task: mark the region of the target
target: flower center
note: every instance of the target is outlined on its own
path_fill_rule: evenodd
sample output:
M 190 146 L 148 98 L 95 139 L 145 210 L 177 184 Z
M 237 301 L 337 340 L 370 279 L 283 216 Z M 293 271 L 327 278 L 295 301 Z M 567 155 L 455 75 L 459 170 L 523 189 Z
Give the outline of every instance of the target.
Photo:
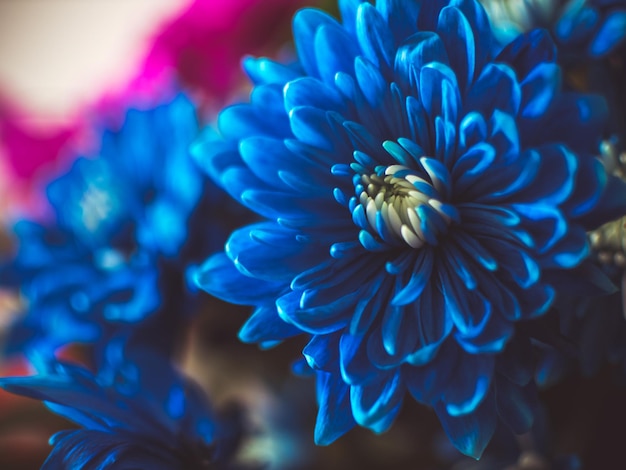
M 626 217 L 622 217 L 616 220 L 606 223 L 597 229 L 589 233 L 591 245 L 597 256 L 599 262 L 606 265 L 614 265 L 620 268 L 626 268 Z
M 620 218 L 607 223 L 594 230 L 589 233 L 589 237 L 593 251 L 597 254 L 597 259 L 600 263 L 608 266 L 612 265 L 622 269 L 626 267 L 626 216 Z M 618 148 L 617 143 L 613 140 L 605 140 L 601 146 L 601 157 L 606 169 L 614 175 L 626 182 L 626 151 L 620 152 Z
M 104 190 L 93 184 L 89 184 L 84 193 L 79 203 L 82 215 L 82 222 L 86 229 L 91 232 L 95 232 L 99 228 L 101 223 L 109 217 L 114 208 L 112 199 L 108 191 Z
M 378 169 L 377 173 L 369 175 L 364 174 L 360 176 L 360 184 L 357 184 L 356 190 L 360 204 L 364 210 L 369 227 L 381 239 L 387 242 L 402 241 L 414 248 L 419 248 L 428 243 L 436 246 L 439 234 L 445 233 L 450 222 L 459 218 L 455 209 L 441 200 L 440 190 L 445 190 L 437 179 L 419 176 L 417 172 L 402 165 L 392 165 Z

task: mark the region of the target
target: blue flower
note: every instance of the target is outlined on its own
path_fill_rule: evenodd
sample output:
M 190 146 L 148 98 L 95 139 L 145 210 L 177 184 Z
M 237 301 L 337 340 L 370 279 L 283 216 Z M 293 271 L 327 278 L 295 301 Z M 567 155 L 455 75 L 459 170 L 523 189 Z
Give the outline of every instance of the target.
M 370 2 L 339 1 L 343 24 L 313 8 L 299 12 L 294 19 L 294 36 L 299 62 L 289 67 L 266 59 L 248 59 L 243 65 L 255 85 L 249 102 L 224 109 L 217 120 L 221 137 L 209 130 L 193 152 L 201 164 L 228 193 L 266 219 L 233 232 L 223 253 L 210 257 L 196 275 L 197 283 L 210 293 L 231 302 L 256 306 L 240 333 L 240 339 L 268 346 L 302 333 L 312 336 L 303 354 L 317 376 L 319 409 L 315 441 L 327 445 L 358 423 L 379 433 L 388 428 L 399 411 L 407 390 L 418 400 L 434 407 L 450 439 L 465 454 L 479 457 L 501 417 L 516 433 L 525 432 L 532 423 L 535 397 L 529 335 L 516 325 L 546 314 L 554 298 L 553 284 L 590 254 L 585 231 L 624 212 L 626 197 L 614 198 L 619 182 L 612 185 L 600 162 L 593 157 L 603 126 L 605 106 L 601 99 L 560 91 L 560 70 L 555 61 L 555 47 L 546 32 L 536 30 L 519 37 L 495 57 L 492 53 L 492 34 L 483 8 L 473 0 L 443 1 L 393 0 Z
M 129 110 L 122 128 L 118 131 L 105 130 L 102 135 L 98 158 L 79 158 L 69 172 L 50 184 L 48 188 L 48 197 L 56 213 L 58 225 L 71 230 L 79 240 L 88 246 L 96 247 L 111 244 L 132 252 L 136 245 L 168 257 L 175 257 L 186 240 L 187 220 L 201 198 L 204 180 L 189 157 L 188 147 L 196 136 L 198 125 L 193 104 L 181 95 L 170 103 L 148 110 Z
M 176 336 L 174 329 L 189 307 L 190 297 L 185 285 L 185 270 L 188 263 L 197 262 L 222 245 L 226 234 L 217 226 L 204 223 L 207 208 L 214 204 L 222 192 L 208 182 L 190 157 L 188 150 L 198 131 L 195 107 L 182 95 L 171 102 L 149 110 L 129 110 L 121 130 L 103 130 L 98 157 L 78 158 L 68 172 L 48 185 L 47 194 L 55 216 L 54 220 L 42 224 L 22 220 L 15 227 L 18 245 L 17 254 L 3 266 L 4 283 L 19 287 L 25 302 L 25 314 L 12 328 L 6 348 L 9 352 L 25 352 L 33 358 L 47 358 L 59 347 L 72 342 L 94 343 L 102 349 L 112 334 L 151 315 L 149 325 L 157 325 L 169 333 L 162 342 L 173 343 Z M 199 217 L 203 222 L 200 230 L 194 225 Z
M 579 369 L 583 375 L 589 377 L 598 373 L 602 366 L 608 363 L 615 364 L 623 380 L 626 369 L 626 320 L 624 314 L 626 310 L 624 291 L 626 284 L 626 217 L 621 217 L 604 224 L 589 234 L 592 251 L 590 258 L 586 261 L 587 269 L 595 269 L 594 283 L 586 289 L 570 282 L 562 286 L 558 292 L 558 300 L 555 304 L 559 315 L 559 320 L 554 329 L 554 334 L 559 335 L 571 344 L 569 348 L 558 348 L 551 344 L 545 344 L 540 348 L 541 352 L 536 374 L 536 382 L 541 385 L 550 385 L 557 382 L 573 369 Z M 622 180 L 626 180 L 626 153 L 620 150 L 619 141 L 614 138 L 603 142 L 601 147 L 603 160 L 607 169 Z
M 507 43 L 517 35 L 537 27 L 542 27 L 550 30 L 562 54 L 569 59 L 579 60 L 587 58 L 601 58 L 615 51 L 626 40 L 626 0 L 571 0 L 567 2 L 552 0 L 526 0 L 522 1 L 498 0 L 482 0 L 494 25 L 494 32 L 503 43 Z
M 238 415 L 232 413 L 226 417 L 219 417 L 211 410 L 202 390 L 178 373 L 170 364 L 168 358 L 147 350 L 136 350 L 118 371 L 94 375 L 83 367 L 59 362 L 51 364 L 47 372 L 38 376 L 0 379 L 0 386 L 9 392 L 41 400 L 54 412 L 78 424 L 81 428 L 58 432 L 49 440 L 53 448 L 42 469 L 72 468 L 91 469 L 145 468 L 169 470 L 179 468 L 191 469 L 220 468 L 227 463 L 236 449 L 240 438 L 241 426 Z
M 25 312 L 10 329 L 5 347 L 6 354 L 23 352 L 35 359 L 38 355 L 49 356 L 59 347 L 75 341 L 86 342 L 101 341 L 109 330 L 107 326 L 122 322 L 136 322 L 157 309 L 161 299 L 156 286 L 158 272 L 153 260 L 138 254 L 127 259 L 114 248 L 104 245 L 96 251 L 82 244 L 71 232 L 54 225 L 44 226 L 28 221 L 21 221 L 13 228 L 20 244 L 16 256 L 5 268 L 5 274 L 11 277 L 7 284 L 19 287 L 25 303 Z
M 557 42 L 571 54 L 576 53 L 580 54 L 581 49 L 591 57 L 595 58 L 602 57 L 610 53 L 623 43 L 626 38 L 626 0 L 573 0 L 568 3 L 555 25 L 554 32 Z

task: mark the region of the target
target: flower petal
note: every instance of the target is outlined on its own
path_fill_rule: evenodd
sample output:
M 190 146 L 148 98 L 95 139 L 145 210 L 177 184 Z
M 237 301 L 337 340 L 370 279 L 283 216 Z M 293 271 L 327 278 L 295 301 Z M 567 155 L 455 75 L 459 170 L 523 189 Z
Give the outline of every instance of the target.
M 317 390 L 318 412 L 316 421 L 314 438 L 317 445 L 329 445 L 351 429 L 356 425 L 352 413 L 350 403 L 350 387 L 341 381 L 341 377 L 334 374 L 318 371 L 316 375 L 317 385 Z
M 382 16 L 370 3 L 365 2 L 359 5 L 356 22 L 356 35 L 364 55 L 369 60 L 384 71 L 392 65 L 394 49 L 394 41 L 389 29 Z
M 354 70 L 354 62 L 359 53 L 358 48 L 353 39 L 339 24 L 333 23 L 328 23 L 320 26 L 315 33 L 314 46 L 317 65 L 321 79 L 329 85 L 333 85 L 337 72 L 343 72 L 353 76 Z
M 561 72 L 559 66 L 553 63 L 541 63 L 531 70 L 521 83 L 522 103 L 522 116 L 526 118 L 540 118 L 551 105 L 559 89 L 561 81 Z
M 239 339 L 245 343 L 263 343 L 273 341 L 277 341 L 301 334 L 301 331 L 292 325 L 282 320 L 279 315 L 274 305 L 262 305 L 254 310 L 253 314 L 251 315 L 241 328 L 238 334 Z
M 454 417 L 448 414 L 443 403 L 438 404 L 435 408 L 437 414 L 447 435 L 458 450 L 462 453 L 475 459 L 479 459 L 495 431 L 497 419 L 497 415 L 494 397 L 489 395 L 483 399 L 479 407 L 472 413 Z
M 517 115 L 520 106 L 521 98 L 521 91 L 514 72 L 510 67 L 504 64 L 497 64 L 489 63 L 482 71 L 475 83 L 473 83 L 468 92 L 465 105 L 466 111 L 478 111 L 482 114 L 488 116 L 492 114 L 496 109 L 513 116 Z
M 387 429 L 380 424 L 387 425 L 392 424 L 385 421 L 380 422 L 386 417 L 401 403 L 404 395 L 404 389 L 401 375 L 398 371 L 394 373 L 381 373 L 376 379 L 363 386 L 351 386 L 350 395 L 350 399 L 352 406 L 352 411 L 356 422 L 362 426 L 371 428 L 376 432 L 382 432 Z
M 300 75 L 295 69 L 266 58 L 245 57 L 242 64 L 245 71 L 249 78 L 256 84 L 272 84 L 283 85 L 292 80 L 297 79 Z
M 486 398 L 491 386 L 495 360 L 493 355 L 479 354 L 481 355 L 468 355 L 461 352 L 459 355 L 459 361 L 455 370 L 452 374 L 443 392 L 442 401 L 445 405 L 446 413 L 453 417 L 457 417 L 473 413 Z
M 473 82 L 476 64 L 475 61 L 476 47 L 474 34 L 468 20 L 462 12 L 457 8 L 453 6 L 448 6 L 442 9 L 438 19 L 437 32 L 444 42 L 450 58 L 450 65 L 456 73 L 459 85 L 463 91 L 467 89 L 468 85 Z
M 308 75 L 318 78 L 321 77 L 318 67 L 315 45 L 315 40 L 316 34 L 319 28 L 324 25 L 328 25 L 339 26 L 335 19 L 319 10 L 310 8 L 306 8 L 299 11 L 294 15 L 293 22 L 293 33 L 295 46 L 300 63 Z
M 321 370 L 337 372 L 337 363 L 339 358 L 338 351 L 341 334 L 337 333 L 327 335 L 314 335 L 303 349 L 302 353 L 311 368 L 317 370 Z

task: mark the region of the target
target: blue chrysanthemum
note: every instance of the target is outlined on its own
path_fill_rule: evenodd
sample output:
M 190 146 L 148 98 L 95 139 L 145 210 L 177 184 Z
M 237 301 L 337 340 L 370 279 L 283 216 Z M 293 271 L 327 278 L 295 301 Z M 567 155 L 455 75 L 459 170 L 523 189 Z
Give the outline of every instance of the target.
M 109 334 L 124 325 L 135 323 L 163 307 L 182 318 L 188 297 L 184 279 L 185 264 L 199 261 L 222 243 L 225 237 L 215 225 L 188 233 L 190 226 L 211 201 L 212 193 L 222 193 L 216 188 L 212 189 L 189 156 L 188 149 L 198 130 L 195 107 L 182 95 L 171 102 L 149 110 L 129 110 L 121 130 L 103 132 L 98 157 L 76 159 L 70 171 L 48 185 L 47 194 L 56 219 L 43 225 L 29 221 L 20 221 L 15 228 L 18 246 L 16 256 L 3 267 L 5 281 L 20 288 L 25 304 L 25 313 L 9 334 L 7 348 L 9 352 L 20 351 L 46 357 L 58 347 L 75 341 L 104 343 Z M 167 326 L 168 336 L 163 342 L 174 342 L 175 332 Z M 168 318 L 154 319 L 163 326 Z
M 533 28 L 542 27 L 550 30 L 561 52 L 570 59 L 601 58 L 615 51 L 626 40 L 626 0 L 570 0 L 565 2 L 554 0 L 481 0 L 489 13 L 496 35 L 502 43 L 507 43 L 516 36 Z
M 479 457 L 501 417 L 515 432 L 523 432 L 531 426 L 535 399 L 529 337 L 515 325 L 545 314 L 553 300 L 553 285 L 565 270 L 575 267 L 589 254 L 586 231 L 624 211 L 623 186 L 609 179 L 600 162 L 593 157 L 604 119 L 604 103 L 596 98 L 561 92 L 554 45 L 545 32 L 535 30 L 519 38 L 494 57 L 489 22 L 481 6 L 473 0 L 380 0 L 375 5 L 357 0 L 339 1 L 343 24 L 318 10 L 303 10 L 294 18 L 294 36 L 299 62 L 290 67 L 265 59 L 248 59 L 243 66 L 255 84 L 250 102 L 225 109 L 217 119 L 221 138 L 210 131 L 194 151 L 200 163 L 229 193 L 267 220 L 233 232 L 223 253 L 210 258 L 196 276 L 199 286 L 228 301 L 257 307 L 239 335 L 245 341 L 268 345 L 303 332 L 312 337 L 303 354 L 318 377 L 319 409 L 316 442 L 330 443 L 357 423 L 378 432 L 385 430 L 397 415 L 407 389 L 418 400 L 433 406 L 452 441 L 463 453 Z
M 49 355 L 58 347 L 74 341 L 95 342 L 103 336 L 106 323 L 138 321 L 158 307 L 160 301 L 157 289 L 157 268 L 151 260 L 141 256 L 126 259 L 115 249 L 106 245 L 96 252 L 82 244 L 70 233 L 57 226 L 44 226 L 28 221 L 21 221 L 15 227 L 15 233 L 20 243 L 16 257 L 7 267 L 12 278 L 10 283 L 19 288 L 25 303 L 25 312 L 12 327 L 8 335 L 5 350 L 8 354 L 19 352 Z
M 563 285 L 558 292 L 558 300 L 555 305 L 559 315 L 559 321 L 554 326 L 555 332 L 571 345 L 567 350 L 556 348 L 551 343 L 542 345 L 536 376 L 537 383 L 541 385 L 549 385 L 556 382 L 573 369 L 578 369 L 587 377 L 595 375 L 606 362 L 620 366 L 622 377 L 626 370 L 626 297 L 624 291 L 626 284 L 626 217 L 620 217 L 601 226 L 589 234 L 593 254 L 586 263 L 595 270 L 594 283 L 591 289 L 570 283 Z M 606 168 L 621 180 L 626 180 L 626 152 L 621 151 L 618 139 L 612 139 L 602 143 L 602 155 Z
M 168 358 L 152 352 L 138 350 L 117 372 L 95 375 L 80 366 L 53 362 L 47 372 L 38 376 L 0 379 L 0 386 L 10 392 L 44 401 L 52 411 L 78 424 L 81 428 L 58 432 L 49 441 L 54 446 L 42 469 L 71 468 L 93 470 L 132 468 L 157 470 L 223 468 L 236 449 L 240 435 L 240 424 L 236 413 L 225 419 L 219 418 L 211 411 L 202 390 L 181 376 L 170 364 Z

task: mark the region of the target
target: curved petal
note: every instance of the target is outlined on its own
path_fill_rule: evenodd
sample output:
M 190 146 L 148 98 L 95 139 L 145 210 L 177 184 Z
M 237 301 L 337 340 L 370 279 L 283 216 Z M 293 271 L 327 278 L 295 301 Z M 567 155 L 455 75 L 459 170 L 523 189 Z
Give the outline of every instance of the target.
M 458 110 L 460 101 L 459 90 L 455 73 L 450 67 L 440 63 L 434 62 L 422 67 L 419 72 L 419 87 L 420 99 L 430 118 L 431 124 L 433 126 L 436 116 L 441 116 L 444 122 L 456 123 Z
M 419 31 L 412 35 L 402 43 L 395 53 L 394 70 L 396 76 L 401 80 L 407 91 L 417 86 L 417 74 L 422 67 L 429 63 L 434 62 L 445 64 L 449 64 L 448 54 L 442 39 L 438 34 L 428 31 Z
M 444 430 L 455 446 L 462 453 L 476 459 L 480 458 L 484 450 L 494 433 L 497 421 L 497 413 L 493 394 L 489 394 L 483 400 L 479 407 L 472 413 L 461 416 L 454 417 L 448 414 L 443 403 L 438 404 L 435 408 L 437 415 L 443 426 Z
M 339 350 L 340 354 L 340 369 L 343 380 L 348 384 L 353 385 L 363 385 L 375 378 L 379 371 L 370 361 L 367 354 L 367 343 L 365 334 L 357 336 L 349 334 L 343 334 L 340 340 Z
M 247 57 L 242 62 L 243 69 L 251 80 L 256 84 L 274 84 L 283 86 L 289 82 L 296 79 L 300 76 L 299 72 L 293 68 L 264 57 L 259 58 Z
M 320 77 L 325 82 L 329 85 L 334 84 L 336 73 L 343 72 L 353 76 L 355 59 L 359 54 L 358 46 L 355 43 L 353 38 L 337 23 L 327 23 L 320 26 L 316 31 L 314 41 L 315 56 Z
M 302 353 L 310 367 L 315 370 L 323 370 L 329 372 L 338 373 L 339 343 L 341 337 L 341 333 L 334 333 L 326 335 L 314 335 L 304 348 Z
M 366 0 L 338 0 L 338 7 L 344 28 L 352 34 L 355 34 L 356 30 L 356 22 L 358 7 Z
M 568 200 L 575 189 L 575 177 L 578 171 L 578 158 L 562 145 L 542 146 L 534 150 L 540 154 L 539 162 L 539 168 L 532 183 L 516 192 L 515 197 L 516 202 L 531 201 L 535 204 L 541 203 L 550 206 L 557 206 Z
M 346 295 L 334 301 L 319 307 L 304 309 L 300 307 L 300 300 L 302 296 L 300 292 L 291 292 L 280 297 L 276 300 L 276 304 L 280 317 L 285 321 L 294 325 L 304 331 L 313 334 L 325 334 L 334 332 L 346 327 L 350 320 L 350 313 L 354 305 L 357 303 L 361 293 L 357 291 Z
M 590 44 L 588 49 L 590 54 L 595 57 L 601 56 L 608 54 L 618 46 L 624 39 L 626 35 L 626 11 L 622 10 L 617 10 L 610 14 L 603 24 Z
M 461 347 L 470 354 L 487 354 L 498 353 L 502 351 L 514 332 L 513 324 L 499 312 L 494 310 L 489 316 L 487 323 L 479 330 L 464 334 L 460 332 L 455 333 L 455 338 Z
M 258 135 L 272 136 L 280 138 L 284 138 L 278 127 L 274 126 L 272 122 L 267 120 L 267 116 L 264 116 L 257 107 L 250 104 L 237 104 L 226 108 L 220 112 L 217 123 L 220 132 L 224 139 L 231 140 L 238 140 L 246 137 Z
M 302 106 L 308 106 L 324 110 L 333 110 L 341 113 L 345 106 L 338 92 L 332 87 L 319 80 L 309 77 L 301 77 L 286 84 L 283 91 L 284 95 L 285 110 L 289 112 L 293 109 Z
M 534 68 L 530 72 L 521 83 L 522 103 L 521 108 L 522 110 L 521 115 L 526 118 L 540 118 L 551 105 L 560 87 L 561 81 L 561 70 L 559 66 L 553 63 L 541 63 Z
M 450 65 L 456 72 L 459 85 L 463 91 L 473 82 L 476 64 L 476 46 L 474 33 L 468 20 L 462 12 L 457 8 L 451 5 L 442 9 L 438 17 L 437 32 L 445 44 L 450 60 Z M 480 34 L 485 34 L 482 30 Z
M 250 277 L 271 282 L 291 282 L 295 275 L 310 267 L 313 262 L 308 244 L 297 238 L 298 233 L 292 230 L 286 229 L 275 223 L 265 222 L 244 227 L 232 233 L 226 244 L 226 253 L 241 272 Z
M 445 389 L 457 367 L 458 357 L 457 353 L 458 347 L 454 345 L 454 341 L 448 341 L 443 344 L 436 357 L 429 363 L 419 366 L 411 366 L 407 365 L 403 366 L 403 372 L 408 389 L 414 398 L 420 402 L 433 406 L 440 401 L 444 389 Z
M 321 78 L 318 66 L 315 47 L 315 37 L 318 30 L 321 26 L 326 25 L 339 26 L 335 19 L 319 10 L 310 8 L 300 10 L 296 13 L 293 19 L 293 33 L 295 46 L 300 63 L 307 74 L 317 78 Z
M 361 48 L 366 58 L 379 67 L 384 70 L 389 68 L 392 64 L 394 49 L 394 41 L 389 29 L 383 17 L 370 3 L 364 2 L 358 8 L 356 22 L 356 34 Z
M 466 98 L 465 109 L 471 111 L 475 110 L 480 112 L 484 115 L 490 115 L 496 109 L 513 116 L 517 115 L 520 106 L 521 98 L 521 91 L 514 71 L 508 66 L 504 64 L 488 64 L 484 69 L 476 81 L 469 90 Z
M 262 305 L 256 309 L 240 329 L 238 336 L 241 341 L 247 343 L 263 343 L 273 341 L 277 341 L 301 334 L 301 331 L 292 325 L 282 320 L 279 315 L 274 305 Z
M 317 390 L 318 412 L 316 421 L 314 438 L 317 445 L 329 445 L 351 429 L 356 425 L 351 409 L 350 392 L 350 387 L 343 382 L 339 375 L 318 371 L 316 375 Z
M 509 64 L 513 66 L 520 80 L 524 80 L 537 64 L 546 62 L 551 63 L 556 62 L 557 54 L 555 45 L 547 30 L 536 28 L 526 33 L 519 35 L 498 54 L 494 61 Z
M 366 385 L 356 385 L 350 387 L 350 399 L 352 407 L 352 411 L 356 422 L 362 426 L 371 428 L 377 432 L 381 432 L 385 430 L 378 426 L 384 418 L 396 408 L 401 403 L 405 391 L 402 378 L 400 371 L 384 373 L 379 374 L 377 378 Z
M 452 373 L 448 382 L 443 390 L 442 401 L 445 405 L 446 413 L 453 417 L 457 417 L 473 413 L 479 408 L 481 403 L 485 400 L 492 384 L 492 378 L 495 361 L 494 355 L 483 354 L 477 355 L 469 355 L 461 352 L 455 369 Z

